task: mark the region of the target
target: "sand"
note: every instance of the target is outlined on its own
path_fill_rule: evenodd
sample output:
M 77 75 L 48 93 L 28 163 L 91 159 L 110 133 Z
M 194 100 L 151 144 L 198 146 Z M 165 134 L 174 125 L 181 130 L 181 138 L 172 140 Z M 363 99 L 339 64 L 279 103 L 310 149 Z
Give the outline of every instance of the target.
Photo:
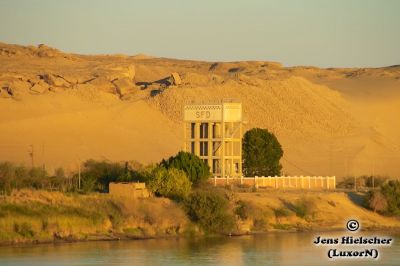
M 147 56 L 98 55 L 88 56 L 69 54 L 47 47 L 29 47 L 0 44 L 0 159 L 31 164 L 30 149 L 33 144 L 35 165 L 45 165 L 50 171 L 56 167 L 62 166 L 74 172 L 78 163 L 89 158 L 121 161 L 134 160 L 144 163 L 156 162 L 175 153 L 180 150 L 183 136 L 181 120 L 182 107 L 187 101 L 214 100 L 232 97 L 243 102 L 246 129 L 257 127 L 267 128 L 276 134 L 284 149 L 283 170 L 285 174 L 298 175 L 328 175 L 345 176 L 366 174 L 400 176 L 400 124 L 397 116 L 400 112 L 400 67 L 349 69 L 322 69 L 314 67 L 285 67 L 275 62 L 207 62 L 158 58 Z M 170 87 L 166 79 L 175 71 L 182 77 L 182 85 Z

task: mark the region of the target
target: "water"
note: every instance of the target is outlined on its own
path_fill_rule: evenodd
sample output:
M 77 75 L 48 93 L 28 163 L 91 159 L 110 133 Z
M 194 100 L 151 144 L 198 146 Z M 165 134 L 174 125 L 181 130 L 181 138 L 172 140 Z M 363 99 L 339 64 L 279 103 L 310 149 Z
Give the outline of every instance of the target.
M 14 266 L 21 265 L 40 266 L 61 265 L 65 266 L 78 265 L 184 265 L 337 265 L 400 265 L 400 237 L 395 238 L 394 243 L 391 247 L 380 247 L 380 257 L 378 261 L 368 260 L 361 260 L 329 261 L 326 256 L 326 248 L 313 246 L 312 241 L 318 233 L 271 233 L 266 235 L 235 237 L 228 237 L 188 240 L 184 239 L 174 239 L 102 242 L 91 242 L 60 244 L 52 244 L 18 247 L 0 247 L 0 265 Z M 326 236 L 331 234 L 321 233 Z

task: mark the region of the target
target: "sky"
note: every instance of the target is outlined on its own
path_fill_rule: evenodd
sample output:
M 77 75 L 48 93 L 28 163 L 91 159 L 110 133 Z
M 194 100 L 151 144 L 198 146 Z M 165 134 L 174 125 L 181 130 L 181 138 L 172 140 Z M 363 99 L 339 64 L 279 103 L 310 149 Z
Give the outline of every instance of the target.
M 212 61 L 235 61 L 244 60 L 277 61 L 287 66 L 300 65 L 310 65 L 322 67 L 376 67 L 400 64 L 400 0 L 249 0 L 245 1 L 227 0 L 109 0 L 0 0 L 0 42 L 27 45 L 35 45 L 43 43 L 67 52 L 86 54 L 111 54 L 115 53 L 132 55 L 140 53 L 163 57 Z

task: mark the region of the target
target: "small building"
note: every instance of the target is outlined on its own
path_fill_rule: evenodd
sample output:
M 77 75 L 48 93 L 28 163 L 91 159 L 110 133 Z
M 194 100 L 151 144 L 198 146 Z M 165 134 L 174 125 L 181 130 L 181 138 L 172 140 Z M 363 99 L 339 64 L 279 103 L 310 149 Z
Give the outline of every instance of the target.
M 190 152 L 198 156 L 209 165 L 211 173 L 216 177 L 242 177 L 242 103 L 232 100 L 224 100 L 216 104 L 189 104 L 184 106 L 184 139 L 183 150 Z
M 116 196 L 120 196 L 132 198 L 146 198 L 150 197 L 150 193 L 149 192 L 146 188 L 144 183 L 122 182 L 117 183 L 113 182 L 112 182 L 110 183 L 109 184 L 109 194 Z

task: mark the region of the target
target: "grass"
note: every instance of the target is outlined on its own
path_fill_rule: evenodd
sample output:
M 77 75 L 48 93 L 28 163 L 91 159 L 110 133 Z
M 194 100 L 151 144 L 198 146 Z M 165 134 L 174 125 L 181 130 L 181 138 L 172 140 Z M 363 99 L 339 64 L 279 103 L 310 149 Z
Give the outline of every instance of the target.
M 120 198 L 115 198 L 110 195 L 95 193 L 87 195 L 67 194 L 56 192 L 22 190 L 0 199 L 0 243 L 14 243 L 39 241 L 52 241 L 56 239 L 74 240 L 85 239 L 91 235 L 113 235 L 117 238 L 122 235 L 131 236 L 158 236 L 169 235 L 173 232 L 179 234 L 184 231 L 188 220 L 183 210 L 175 203 L 167 199 L 156 198 L 144 200 L 140 199 L 131 200 Z

